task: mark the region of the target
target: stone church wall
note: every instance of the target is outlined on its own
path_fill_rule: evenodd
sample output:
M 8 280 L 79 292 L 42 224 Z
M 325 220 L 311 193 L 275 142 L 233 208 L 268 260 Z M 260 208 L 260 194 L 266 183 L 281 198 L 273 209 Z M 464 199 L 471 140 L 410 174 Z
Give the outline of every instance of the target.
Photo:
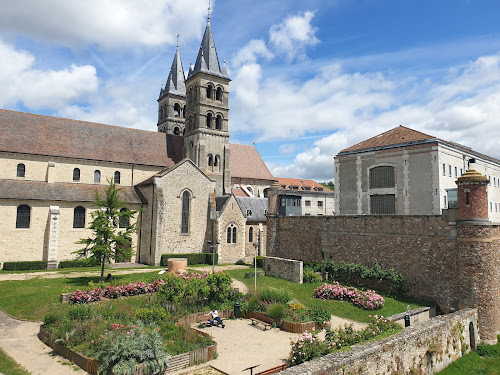
M 500 330 L 500 281 L 497 276 L 500 272 L 500 226 L 488 224 L 482 225 L 464 223 L 455 227 L 439 216 L 336 216 L 334 217 L 268 217 L 267 228 L 268 232 L 267 255 L 271 256 L 318 262 L 325 258 L 330 258 L 339 262 L 353 262 L 372 267 L 376 259 L 383 268 L 392 268 L 403 274 L 408 296 L 436 302 L 444 312 L 470 307 L 477 306 L 480 318 L 480 334 L 482 340 L 496 340 L 496 335 Z
M 219 263 L 231 262 L 235 262 L 240 259 L 244 259 L 245 255 L 245 245 L 247 244 L 245 239 L 246 221 L 234 196 L 231 196 L 225 206 L 220 217 L 217 221 L 217 239 L 220 243 L 218 249 L 219 259 Z M 227 228 L 232 224 L 236 225 L 237 231 L 236 243 L 228 243 L 227 238 Z

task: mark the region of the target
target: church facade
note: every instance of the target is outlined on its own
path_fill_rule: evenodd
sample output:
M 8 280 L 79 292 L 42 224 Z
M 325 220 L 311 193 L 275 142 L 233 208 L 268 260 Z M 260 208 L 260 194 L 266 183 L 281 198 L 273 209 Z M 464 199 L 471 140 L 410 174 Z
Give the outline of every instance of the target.
M 75 242 L 90 235 L 88 227 L 95 191 L 102 195 L 109 180 L 114 180 L 120 189 L 120 199 L 126 203 L 126 209 L 140 210 L 136 218 L 139 229 L 132 239 L 135 255 L 132 261 L 158 265 L 163 254 L 217 251 L 220 261 L 232 261 L 252 257 L 254 253 L 265 254 L 265 237 L 266 193 L 274 179 L 254 147 L 229 143 L 229 79 L 225 66 L 220 67 L 209 18 L 196 61 L 185 78 L 178 46 L 165 86 L 161 90 L 158 102 L 158 132 L 154 132 L 5 110 L 0 110 L 0 220 L 0 261 L 47 260 L 50 268 L 56 268 L 59 261 L 76 258 L 74 252 L 80 248 Z

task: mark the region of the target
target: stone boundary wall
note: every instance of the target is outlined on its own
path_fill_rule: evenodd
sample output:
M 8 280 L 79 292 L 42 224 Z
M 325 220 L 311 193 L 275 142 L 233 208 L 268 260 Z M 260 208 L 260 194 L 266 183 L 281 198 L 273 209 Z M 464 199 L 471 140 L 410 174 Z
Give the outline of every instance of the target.
M 297 260 L 280 258 L 276 257 L 263 257 L 263 269 L 266 276 L 272 276 L 280 278 L 301 284 L 303 283 L 303 262 Z
M 268 217 L 267 255 L 306 261 L 319 262 L 323 259 L 331 259 L 337 262 L 350 262 L 372 267 L 376 260 L 382 268 L 392 268 L 403 275 L 405 294 L 411 297 L 433 302 L 445 313 L 456 311 L 469 307 L 478 307 L 481 341 L 494 344 L 500 331 L 500 230 L 500 224 L 463 222 L 448 222 L 443 216 L 369 216 L 297 217 Z
M 415 324 L 427 321 L 432 318 L 436 316 L 436 306 L 428 307 L 421 307 L 410 311 L 410 325 L 412 326 Z M 405 323 L 404 319 L 408 312 L 403 312 L 405 313 L 396 314 L 392 316 L 387 318 L 388 319 L 404 327 Z
M 477 347 L 478 338 L 477 331 L 477 309 L 467 309 L 452 314 L 438 316 L 416 326 L 407 328 L 400 333 L 385 339 L 357 346 L 348 351 L 331 354 L 291 368 L 281 372 L 286 375 L 330 374 L 339 375 L 350 374 L 377 375 L 408 374 L 412 373 L 423 374 L 432 374 L 441 370 L 470 350 Z

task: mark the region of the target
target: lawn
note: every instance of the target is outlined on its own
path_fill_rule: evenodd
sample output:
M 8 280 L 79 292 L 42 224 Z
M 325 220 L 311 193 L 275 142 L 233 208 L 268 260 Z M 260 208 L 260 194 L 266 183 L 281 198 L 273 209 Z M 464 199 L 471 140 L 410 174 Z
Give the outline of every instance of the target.
M 425 303 L 402 297 L 393 298 L 381 293 L 385 300 L 385 304 L 383 308 L 378 310 L 364 310 L 346 301 L 340 301 L 332 300 L 324 301 L 313 297 L 314 290 L 324 282 L 299 284 L 289 281 L 269 276 L 259 276 L 257 279 L 257 289 L 264 287 L 283 288 L 291 291 L 296 299 L 307 307 L 320 306 L 326 308 L 330 314 L 355 321 L 366 322 L 370 321 L 369 315 L 378 314 L 386 317 L 406 311 L 409 303 L 411 310 L 425 305 Z M 245 278 L 245 274 L 252 273 L 253 268 L 247 270 L 245 269 L 229 270 L 227 271 L 233 278 L 244 282 L 252 293 L 254 289 L 254 277 Z
M 29 375 L 29 373 L 16 362 L 1 349 L 0 350 L 0 373 L 1 373 L 5 375 Z

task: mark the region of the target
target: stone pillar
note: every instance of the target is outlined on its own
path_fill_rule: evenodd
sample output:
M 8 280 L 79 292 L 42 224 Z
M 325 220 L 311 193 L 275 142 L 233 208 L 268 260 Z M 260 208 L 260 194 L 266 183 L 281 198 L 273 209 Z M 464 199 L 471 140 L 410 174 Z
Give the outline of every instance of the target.
M 60 214 L 60 210 L 59 206 L 50 206 L 50 218 L 48 250 L 48 256 L 47 260 L 48 262 L 47 269 L 57 269 L 58 263 L 58 257 L 57 259 L 58 251 L 58 240 L 59 230 Z
M 268 206 L 267 215 L 270 216 L 278 216 L 279 214 L 279 194 L 278 194 L 281 189 L 281 186 L 276 180 L 270 187 L 268 191 Z
M 489 182 L 488 178 L 475 170 L 469 170 L 456 181 L 458 188 L 458 220 L 473 221 L 488 221 L 488 209 L 487 186 Z
M 259 243 L 258 250 L 258 255 L 261 256 L 265 256 L 265 254 L 263 252 L 263 232 L 264 232 L 262 223 L 259 223 L 258 228 L 258 245 Z

